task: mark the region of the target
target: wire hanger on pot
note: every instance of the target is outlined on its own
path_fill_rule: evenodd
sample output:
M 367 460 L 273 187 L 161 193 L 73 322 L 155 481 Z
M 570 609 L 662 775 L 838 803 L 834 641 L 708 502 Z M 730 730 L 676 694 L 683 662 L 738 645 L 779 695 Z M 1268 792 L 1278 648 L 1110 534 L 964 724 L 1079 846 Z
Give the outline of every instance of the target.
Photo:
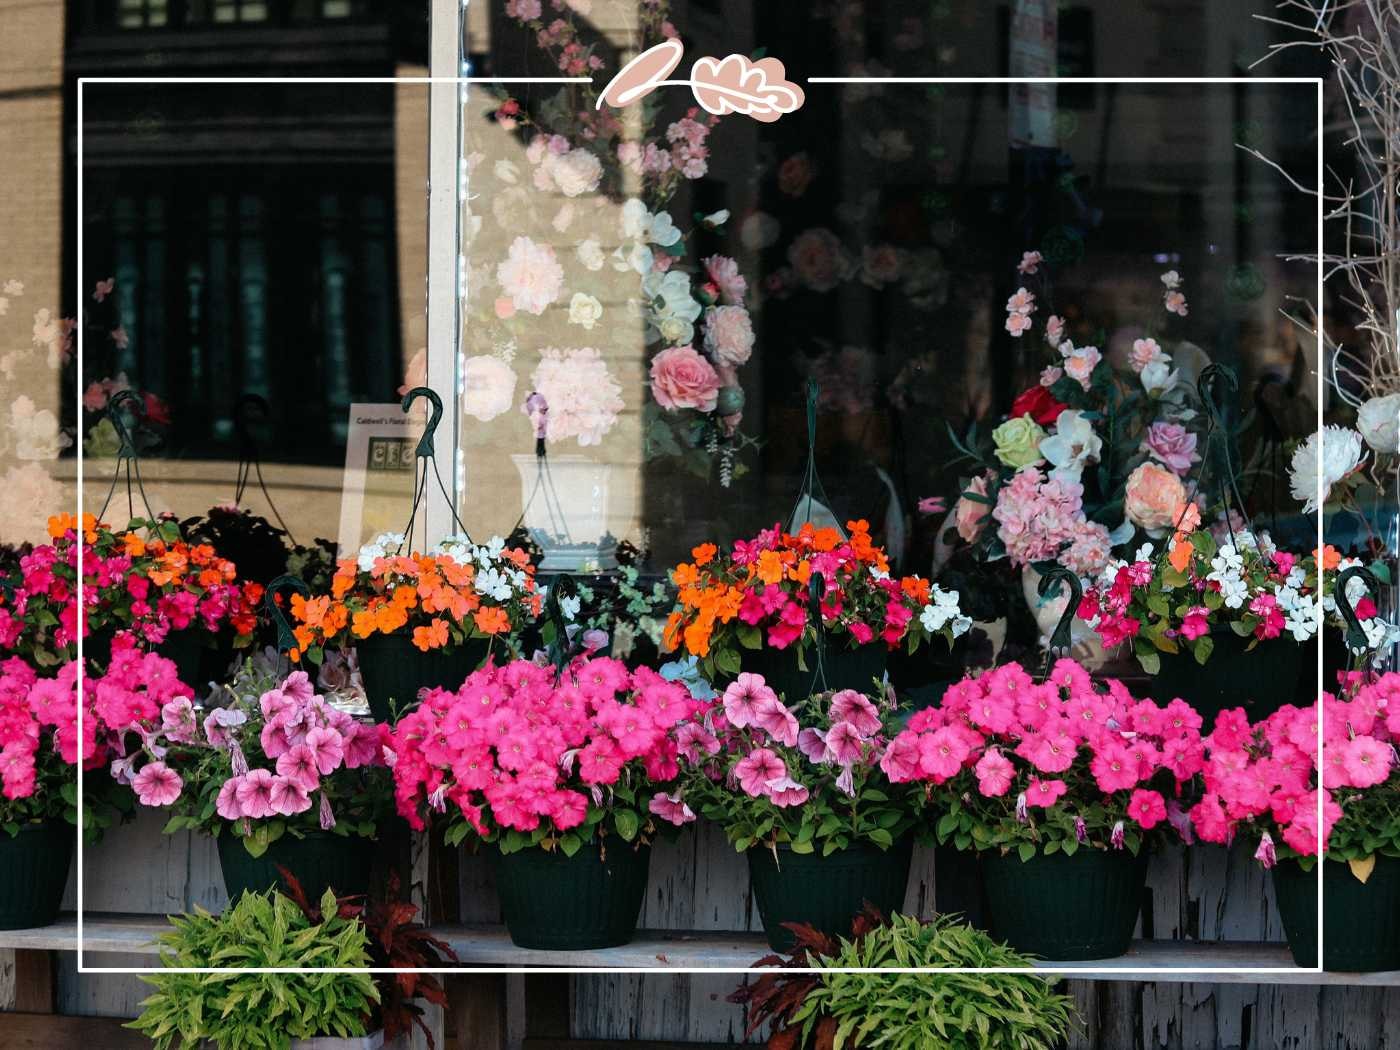
M 1347 586 L 1353 578 L 1361 579 L 1371 594 L 1379 593 L 1380 581 L 1373 571 L 1362 566 L 1352 566 L 1340 572 L 1335 583 L 1334 598 L 1344 625 L 1344 641 L 1348 656 L 1348 670 L 1366 670 L 1367 664 L 1365 657 L 1373 648 L 1347 593 Z M 1321 629 L 1317 635 L 1321 640 Z
M 819 505 L 832 517 L 835 526 L 842 539 L 848 538 L 836 516 L 817 471 L 816 460 L 816 436 L 817 416 L 820 388 L 816 378 L 809 377 L 807 385 L 806 409 L 807 457 L 802 480 L 796 501 L 785 526 L 791 531 L 796 531 L 800 524 L 812 522 L 814 506 Z
M 250 427 L 249 410 L 256 409 L 264 421 L 271 415 L 268 401 L 260 395 L 246 392 L 239 400 L 234 411 L 234 426 L 239 445 L 239 455 L 234 502 L 241 507 L 251 475 L 255 473 L 259 487 L 273 515 L 291 543 L 295 545 L 295 539 L 277 507 L 263 478 L 257 441 Z
M 274 578 L 267 586 L 265 594 L 265 602 L 269 617 L 277 628 L 277 646 L 279 653 L 285 654 L 297 646 L 294 630 L 276 599 L 280 592 L 287 588 L 309 599 L 311 591 L 305 581 L 295 575 L 285 574 Z
M 121 408 L 129 402 L 135 426 L 145 415 L 145 406 L 141 398 L 128 389 L 120 391 L 111 398 L 106 411 L 120 442 L 117 454 L 117 462 L 108 491 L 97 517 L 99 521 L 103 520 L 115 494 L 117 484 L 125 466 L 126 493 L 128 502 L 128 520 L 136 518 L 133 484 L 134 478 L 134 491 L 139 492 L 149 522 L 154 522 L 157 517 L 149 502 L 140 472 L 139 458 L 132 431 L 127 425 Z
M 1072 627 L 1083 593 L 1082 585 L 1077 574 L 1062 565 L 1056 565 L 1043 573 L 1037 587 L 1038 595 L 1043 599 L 1050 598 L 1052 586 L 1058 594 L 1058 585 L 1063 582 L 1070 589 L 1069 600 L 1065 609 L 1048 639 L 1045 660 L 1040 678 L 1042 682 L 1049 680 L 1057 649 L 1063 655 L 1068 655 L 1072 645 Z
M 453 520 L 460 530 L 462 536 L 470 542 L 469 531 L 458 515 L 454 501 L 448 492 L 439 471 L 435 456 L 434 434 L 443 416 L 443 404 L 441 398 L 430 388 L 420 386 L 412 389 L 404 396 L 400 407 L 406 415 L 410 412 L 413 403 L 420 397 L 428 400 L 431 407 L 430 417 L 418 442 L 415 453 L 413 497 L 409 516 L 400 550 L 412 550 L 412 535 L 417 513 L 426 492 L 429 466 L 447 505 Z M 427 545 L 427 524 L 424 520 L 424 549 Z

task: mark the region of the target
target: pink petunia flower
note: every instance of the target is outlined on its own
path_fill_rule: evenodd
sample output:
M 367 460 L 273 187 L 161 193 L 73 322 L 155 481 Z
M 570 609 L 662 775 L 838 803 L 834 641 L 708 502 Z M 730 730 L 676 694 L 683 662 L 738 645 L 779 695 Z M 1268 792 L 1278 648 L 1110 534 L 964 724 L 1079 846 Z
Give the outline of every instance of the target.
M 676 826 L 681 826 L 696 820 L 696 815 L 681 797 L 679 792 L 669 794 L 658 791 L 651 799 L 648 807 L 650 812 Z
M 273 778 L 269 791 L 269 801 L 275 813 L 285 816 L 292 816 L 309 810 L 311 806 L 310 797 L 297 784 L 285 777 L 278 776 Z
M 1033 776 L 1028 783 L 1026 794 L 1028 806 L 1048 808 L 1065 795 L 1067 788 L 1066 784 L 1061 779 L 1042 780 Z
M 272 802 L 272 787 L 276 778 L 269 770 L 258 768 L 249 771 L 241 780 L 236 790 L 237 803 L 242 816 L 254 819 L 261 819 L 273 816 L 276 810 Z
M 776 753 L 766 748 L 756 748 L 737 763 L 733 772 L 742 790 L 753 798 L 767 794 L 767 784 L 771 781 L 779 780 L 787 775 L 786 765 Z
M 1014 777 L 1014 765 L 996 749 L 989 749 L 978 761 L 975 768 L 980 793 L 987 797 L 1000 797 L 1009 790 Z
M 157 807 L 169 806 L 180 796 L 183 786 L 183 780 L 177 773 L 162 762 L 152 762 L 147 764 L 133 777 L 131 785 L 142 805 Z
M 767 685 L 762 675 L 743 672 L 726 689 L 723 696 L 723 704 L 725 715 L 731 725 L 741 730 L 753 724 L 760 700 L 776 699 L 776 693 Z
M 765 786 L 769 799 L 778 807 L 787 807 L 800 806 L 808 800 L 809 794 L 808 789 L 788 776 L 784 775 L 768 781 Z

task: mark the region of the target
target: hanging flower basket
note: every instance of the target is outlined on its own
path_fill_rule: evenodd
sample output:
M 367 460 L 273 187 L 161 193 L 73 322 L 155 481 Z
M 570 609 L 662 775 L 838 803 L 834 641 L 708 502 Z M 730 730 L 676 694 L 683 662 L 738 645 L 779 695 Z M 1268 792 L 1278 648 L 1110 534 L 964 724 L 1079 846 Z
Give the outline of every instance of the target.
M 1354 875 L 1347 864 L 1332 859 L 1325 862 L 1323 870 L 1324 941 L 1322 965 L 1327 971 L 1364 972 L 1400 970 L 1400 858 L 1375 856 L 1375 865 L 1364 884 Z M 1273 870 L 1273 880 L 1279 911 L 1293 957 L 1299 967 L 1317 966 L 1317 868 L 1306 872 L 1296 860 L 1281 860 Z
M 392 716 L 417 701 L 421 689 L 428 688 L 458 689 L 469 675 L 488 659 L 490 639 L 469 639 L 452 649 L 421 650 L 414 645 L 411 637 L 405 634 L 375 634 L 356 643 L 360 673 L 372 716 L 376 722 L 390 722 Z
M 848 935 L 852 921 L 869 903 L 887 917 L 902 909 L 912 855 L 912 839 L 906 836 L 887 850 L 859 842 L 825 856 L 819 852 L 797 853 L 785 844 L 773 849 L 761 845 L 748 850 L 751 884 L 768 943 L 775 951 L 790 952 L 796 944 L 795 936 L 784 923 L 803 923 L 834 936 Z
M 229 900 L 234 902 L 244 891 L 261 892 L 285 886 L 277 867 L 286 868 L 299 882 L 310 900 L 318 900 L 328 887 L 339 896 L 367 894 L 370 887 L 370 875 L 376 849 L 375 842 L 357 836 L 311 831 L 302 837 L 286 834 L 271 843 L 259 857 L 253 857 L 240 838 L 228 833 L 218 836 L 219 860 Z
M 570 858 L 559 847 L 549 851 L 534 845 L 509 853 L 493 851 L 498 895 L 511 942 L 522 948 L 545 950 L 583 950 L 615 947 L 628 943 L 634 935 L 649 876 L 650 846 L 629 843 L 613 835 L 601 842 L 584 843 Z
M 1206 664 L 1200 664 L 1190 652 L 1160 654 L 1160 667 L 1157 674 L 1146 680 L 1145 691 L 1153 698 L 1164 703 L 1179 697 L 1191 704 L 1202 717 L 1206 728 L 1213 726 L 1217 715 L 1224 709 L 1243 708 L 1251 721 L 1259 721 L 1293 700 L 1301 677 L 1306 673 L 1310 682 L 1313 674 L 1303 664 L 1305 648 L 1287 637 L 1267 642 L 1258 642 L 1251 636 L 1241 637 L 1228 627 L 1217 627 L 1210 632 L 1214 648 Z
M 1016 853 L 989 853 L 983 860 L 992 935 L 1017 950 L 1055 961 L 1106 959 L 1123 955 L 1129 948 L 1142 901 L 1147 869 L 1145 852 L 1137 856 L 1122 850 L 1080 849 L 1071 856 L 1037 854 L 1025 861 Z
M 836 645 L 828 646 L 822 656 L 821 671 L 819 675 L 815 653 L 809 650 L 806 654 L 805 667 L 799 664 L 798 650 L 765 648 L 743 653 L 742 665 L 743 671 L 761 675 L 778 695 L 794 701 L 821 691 L 851 689 L 868 694 L 885 675 L 888 651 L 882 643 L 848 648 Z
M 42 823 L 22 825 L 16 835 L 9 835 L 0 829 L 0 929 L 21 929 L 47 926 L 55 922 L 68 877 L 75 829 L 61 820 Z

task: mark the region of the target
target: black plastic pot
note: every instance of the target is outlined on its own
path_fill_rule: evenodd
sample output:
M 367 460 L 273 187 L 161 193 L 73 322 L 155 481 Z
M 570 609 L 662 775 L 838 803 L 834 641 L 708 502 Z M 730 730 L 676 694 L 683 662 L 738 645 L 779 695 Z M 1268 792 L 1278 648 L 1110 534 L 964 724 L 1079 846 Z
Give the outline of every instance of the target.
M 1163 703 L 1179 697 L 1189 702 L 1203 716 L 1205 732 L 1212 727 L 1216 715 L 1222 710 L 1243 707 L 1251 721 L 1261 720 L 1294 700 L 1303 668 L 1304 648 L 1288 636 L 1260 642 L 1251 650 L 1246 651 L 1253 638 L 1239 636 L 1227 627 L 1212 630 L 1213 652 L 1203 666 L 1187 650 L 1177 654 L 1161 653 L 1160 673 L 1148 679 L 1146 688 L 1149 696 Z
M 522 948 L 542 950 L 582 950 L 615 947 L 628 943 L 633 938 L 649 877 L 650 846 L 637 847 L 613 836 L 601 843 L 585 844 L 570 858 L 561 851 L 530 847 L 508 854 L 493 850 L 497 890 L 507 930 L 513 943 Z
M 828 643 L 822 659 L 823 680 L 818 675 L 816 648 L 810 645 L 805 650 L 806 671 L 799 668 L 796 648 L 778 649 L 768 647 L 742 653 L 742 671 L 762 675 L 769 686 L 789 703 L 794 703 L 821 690 L 852 689 L 869 694 L 884 675 L 887 663 L 888 649 L 881 641 L 850 649 L 836 643 Z
M 912 839 L 904 838 L 885 851 L 870 845 L 858 844 L 824 857 L 819 851 L 799 855 L 783 844 L 775 851 L 760 845 L 747 851 L 753 891 L 768 942 L 775 951 L 788 952 L 796 945 L 795 936 L 783 923 L 803 923 L 834 936 L 850 936 L 852 923 L 868 903 L 888 917 L 903 906 L 912 852 Z
M 1326 860 L 1323 869 L 1324 941 L 1322 965 L 1328 971 L 1361 972 L 1400 970 L 1400 859 L 1377 856 L 1375 866 L 1365 884 L 1355 877 L 1346 863 Z M 1278 907 L 1294 960 L 1301 967 L 1317 966 L 1317 869 L 1306 873 L 1295 859 L 1281 860 L 1272 871 Z
M 1135 857 L 1128 851 L 1081 849 L 1071 856 L 1038 854 L 1023 862 L 1015 851 L 1004 854 L 990 851 L 982 857 L 992 935 L 1021 952 L 1056 961 L 1068 961 L 1115 958 L 1128 951 L 1144 894 L 1146 871 L 1146 853 Z
M 14 837 L 0 829 L 0 930 L 23 929 L 48 926 L 56 920 L 67 881 L 76 830 L 63 821 L 23 825 Z
M 424 652 L 414 645 L 410 634 L 376 634 L 356 642 L 359 668 L 372 716 L 379 722 L 387 721 L 417 701 L 419 692 L 424 688 L 458 689 L 470 674 L 486 661 L 490 643 L 485 639 L 473 639 L 449 650 L 437 649 Z
M 277 866 L 284 867 L 295 877 L 310 900 L 317 901 L 329 887 L 339 896 L 365 894 L 369 891 L 371 870 L 376 850 L 375 842 L 360 837 L 315 831 L 298 838 L 289 833 L 274 841 L 262 856 L 254 857 L 247 851 L 241 839 L 229 833 L 218 836 L 219 859 L 229 900 L 234 901 L 245 891 L 259 892 L 285 887 Z

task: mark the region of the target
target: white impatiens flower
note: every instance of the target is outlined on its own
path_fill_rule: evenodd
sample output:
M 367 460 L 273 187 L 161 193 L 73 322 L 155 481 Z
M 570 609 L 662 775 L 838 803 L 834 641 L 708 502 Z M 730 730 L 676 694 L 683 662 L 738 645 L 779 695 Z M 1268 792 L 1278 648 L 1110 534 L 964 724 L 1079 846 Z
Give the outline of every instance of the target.
M 1348 427 L 1329 425 L 1319 432 L 1315 432 L 1294 451 L 1290 469 L 1290 488 L 1293 498 L 1303 502 L 1305 514 L 1319 509 L 1318 497 L 1320 488 L 1323 503 L 1328 498 L 1333 487 L 1357 468 L 1363 458 L 1362 437 L 1358 432 Z
M 1054 466 L 1049 475 L 1056 480 L 1078 482 L 1086 465 L 1099 461 L 1102 448 L 1102 441 L 1091 423 L 1080 410 L 1066 409 L 1060 413 L 1056 423 L 1055 432 L 1041 441 L 1039 448 L 1041 455 Z
M 1226 607 L 1233 609 L 1241 608 L 1249 596 L 1249 587 L 1242 577 L 1235 575 L 1227 575 L 1220 579 L 1220 594 Z
M 950 626 L 953 637 L 959 637 L 970 629 L 972 622 L 970 618 L 962 614 L 959 604 L 959 592 L 955 590 L 945 590 L 933 583 L 930 589 L 930 603 L 924 606 L 920 615 L 921 626 L 931 634 L 941 631 L 945 626 Z
M 1357 418 L 1357 428 L 1367 444 L 1375 451 L 1384 454 L 1393 454 L 1400 450 L 1400 392 L 1380 397 L 1371 398 L 1359 408 Z
M 385 532 L 376 536 L 360 548 L 357 557 L 357 568 L 363 572 L 371 572 L 376 561 L 396 553 L 402 548 L 405 542 L 404 533 Z

